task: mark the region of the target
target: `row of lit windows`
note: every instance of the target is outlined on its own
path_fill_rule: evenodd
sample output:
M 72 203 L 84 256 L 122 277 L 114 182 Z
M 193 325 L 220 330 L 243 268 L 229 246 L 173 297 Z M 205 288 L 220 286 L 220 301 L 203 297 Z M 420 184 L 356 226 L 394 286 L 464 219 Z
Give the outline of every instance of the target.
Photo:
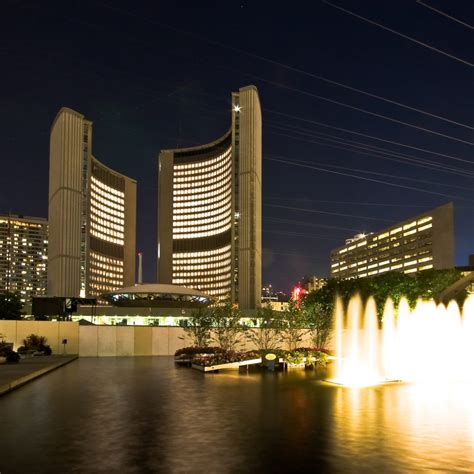
M 218 211 L 231 210 L 231 200 L 229 195 L 229 200 L 217 200 L 211 205 L 206 206 L 202 206 L 195 208 L 191 208 L 187 207 L 175 209 L 173 219 L 176 220 L 184 220 L 190 217 L 186 217 L 191 214 L 191 216 L 198 215 L 204 217 L 208 215 L 215 215 L 221 213 Z
M 230 202 L 231 198 L 232 186 L 229 185 L 227 188 L 223 189 L 221 193 L 217 193 L 210 197 L 206 197 L 206 199 L 173 199 L 173 209 L 175 213 L 185 214 L 191 212 L 198 212 L 207 206 L 211 209 L 217 205 L 218 206 L 224 202 Z
M 213 283 L 219 286 L 223 286 L 218 282 L 228 282 L 231 277 L 231 273 L 228 271 L 227 273 L 217 274 L 193 275 L 194 274 L 182 275 L 173 275 L 173 278 L 183 279 L 188 283 L 192 283 L 193 286 L 203 283 Z
M 118 232 L 107 227 L 105 227 L 101 224 L 97 223 L 95 220 L 91 220 L 91 228 L 96 230 L 96 231 L 105 235 L 111 238 L 117 238 L 122 240 L 122 244 L 123 244 L 124 234 L 124 232 Z
M 231 247 L 230 245 L 226 245 L 226 246 L 215 249 L 203 251 L 189 252 L 181 252 L 173 254 L 173 259 L 193 258 L 200 257 L 210 257 L 226 253 L 230 253 Z
M 228 265 L 222 267 L 216 268 L 209 268 L 198 270 L 193 266 L 189 266 L 182 271 L 173 271 L 173 277 L 190 277 L 197 278 L 201 276 L 207 276 L 218 275 L 230 272 L 230 264 L 226 264 Z
M 96 260 L 116 266 L 123 266 L 123 260 L 107 256 L 102 255 L 92 251 L 91 253 L 91 257 L 95 260 Z
M 426 230 L 432 227 L 432 223 L 424 225 L 421 225 L 432 220 L 430 216 L 416 221 L 414 221 L 408 224 L 386 232 L 377 236 L 372 237 L 371 241 L 378 241 L 382 240 L 386 238 L 390 235 L 393 235 L 405 231 L 402 236 L 408 236 L 413 234 L 419 232 Z M 341 254 L 367 244 L 368 242 L 364 241 L 357 244 L 352 245 L 339 250 L 339 254 Z M 378 245 L 376 243 L 369 246 L 370 249 Z M 417 225 L 417 222 L 420 227 L 413 229 L 413 227 Z
M 205 287 L 205 292 L 209 292 L 215 289 L 228 288 L 230 285 L 230 274 L 228 279 L 221 280 L 217 281 L 213 278 L 204 279 L 200 280 L 196 280 L 187 278 L 173 278 L 173 284 L 188 285 L 195 288 L 199 288 L 202 292 Z
M 93 188 L 92 187 L 91 194 L 91 200 L 99 204 L 102 204 L 106 206 L 106 208 L 111 209 L 120 213 L 124 213 L 124 203 L 122 199 L 120 203 L 113 202 L 107 197 L 109 196 L 105 196 L 96 192 L 97 190 Z
M 123 209 L 124 199 L 107 193 L 96 186 L 92 183 L 91 190 L 91 196 L 100 202 L 104 202 L 112 208 L 117 209 Z
M 111 215 L 110 212 L 117 212 L 115 211 L 109 210 L 105 211 L 101 210 L 100 211 L 98 207 L 95 207 L 96 203 L 92 202 L 91 203 L 91 214 L 93 214 L 99 217 L 100 218 L 107 220 L 108 222 L 112 222 L 122 226 L 124 225 L 124 218 L 123 214 L 119 217 L 115 215 Z
M 198 223 L 207 218 L 212 217 L 213 219 L 217 219 L 223 214 L 231 215 L 231 203 L 226 203 L 222 206 L 217 208 L 210 211 L 199 213 L 188 214 L 176 215 L 173 218 L 174 225 L 185 224 L 189 221 Z
M 180 174 L 184 174 L 190 171 L 198 171 L 204 169 L 222 161 L 225 157 L 226 158 L 230 157 L 231 148 L 229 148 L 221 154 L 216 157 L 210 159 L 199 161 L 193 163 L 179 164 L 175 164 L 174 168 L 174 172 Z
M 186 191 L 194 192 L 194 190 L 198 190 L 207 186 L 211 185 L 214 187 L 221 187 L 225 183 L 232 177 L 232 173 L 229 168 L 225 173 L 221 173 L 217 175 L 205 176 L 201 176 L 199 180 L 195 179 L 180 183 L 174 183 L 173 188 L 174 194 L 179 195 L 186 194 Z
M 173 259 L 173 268 L 179 269 L 188 268 L 192 266 L 196 268 L 207 267 L 209 266 L 215 268 L 226 265 L 230 264 L 231 260 L 231 253 L 227 254 L 205 258 L 201 258 L 189 259 L 191 258 L 177 260 Z
M 107 205 L 104 205 L 104 203 L 96 200 L 95 199 L 91 199 L 91 206 L 95 207 L 98 210 L 115 217 L 123 219 L 124 215 L 123 208 L 122 210 L 118 210 L 111 207 Z
M 414 257 L 420 257 L 427 254 L 432 253 L 428 248 L 427 250 L 423 250 L 416 252 L 412 254 L 403 254 L 399 256 L 393 257 L 391 259 L 391 263 L 399 261 L 403 259 L 408 259 Z M 365 260 L 360 260 L 349 265 L 350 269 L 351 268 L 357 265 L 358 266 L 365 264 L 367 264 L 367 259 L 363 259 Z M 344 260 L 340 261 L 332 264 L 331 267 L 334 268 L 339 266 L 343 266 L 347 262 Z M 422 258 L 418 261 L 422 262 L 431 260 L 433 256 L 428 257 Z M 376 257 L 369 258 L 369 262 L 378 261 Z M 389 262 L 389 259 L 385 262 L 379 263 L 379 265 Z
M 222 162 L 221 165 L 212 170 L 206 170 L 200 174 L 186 175 L 180 175 L 180 177 L 174 176 L 173 179 L 173 184 L 175 188 L 182 188 L 186 184 L 197 184 L 202 181 L 215 180 L 220 180 L 230 174 L 232 169 L 232 163 L 230 160 L 226 162 Z
M 229 187 L 229 191 L 225 196 L 216 197 L 210 200 L 206 200 L 203 205 L 199 205 L 199 201 L 193 201 L 191 206 L 182 206 L 181 203 L 174 203 L 173 208 L 173 216 L 179 220 L 182 216 L 191 215 L 198 214 L 209 211 L 216 211 L 224 207 L 231 207 L 231 190 Z
M 93 176 L 91 176 L 91 180 L 92 182 L 103 190 L 116 196 L 122 197 L 123 199 L 125 193 L 121 191 L 111 187 L 103 183 Z
M 213 230 L 209 230 L 197 232 L 190 232 L 195 229 L 189 228 L 188 233 L 181 233 L 182 231 L 179 233 L 173 233 L 173 239 L 188 239 L 206 237 L 220 234 L 225 232 L 231 228 L 231 224 L 230 223 L 219 228 L 214 228 L 210 226 L 205 226 Z
M 102 240 L 119 245 L 124 245 L 124 241 L 125 240 L 112 237 L 109 236 L 99 231 L 92 227 L 91 231 L 91 235 Z
M 99 271 L 112 272 L 115 274 L 123 275 L 123 266 L 116 265 L 112 265 L 105 263 L 97 261 L 92 260 L 91 258 L 91 269 L 95 271 Z
M 114 231 L 118 231 L 123 236 L 124 229 L 124 225 L 116 224 L 108 220 L 96 215 L 95 213 L 91 212 L 90 216 L 92 221 L 94 221 L 99 227 L 103 227 Z
M 111 275 L 103 273 L 98 272 L 100 273 L 91 272 L 89 276 L 91 281 L 93 281 L 101 283 L 107 283 L 111 285 L 114 285 L 121 286 L 123 282 L 122 278 L 117 278 L 117 276 L 115 275 Z
M 427 262 L 432 260 L 432 257 L 425 257 L 420 259 L 416 259 L 388 267 L 384 268 L 384 271 L 387 271 L 388 269 L 395 270 L 400 268 L 414 265 Z M 358 273 L 359 272 L 379 267 L 379 268 L 389 264 L 391 262 L 388 260 L 382 262 L 373 264 L 363 267 L 357 268 Z M 338 269 L 337 268 L 333 270 L 332 269 L 332 273 L 342 272 L 348 269 L 353 268 L 361 264 L 355 264 L 355 263 L 348 266 L 343 266 Z M 396 261 L 401 259 L 392 259 L 392 264 Z
M 192 260 L 189 261 L 189 264 L 182 264 L 185 262 L 180 262 L 181 264 L 173 264 L 173 272 L 177 271 L 176 272 L 184 270 L 196 270 L 196 271 L 200 270 L 225 267 L 230 267 L 230 258 L 228 257 L 224 260 L 213 262 L 207 262 L 203 264 L 197 264 Z
M 178 221 L 173 222 L 173 231 L 177 233 L 184 231 L 197 230 L 206 230 L 216 228 L 220 226 L 223 221 L 227 222 L 231 220 L 231 215 L 230 210 L 226 210 L 226 212 L 217 215 L 213 215 L 209 217 L 203 218 L 197 218 L 192 220 L 188 220 Z
M 211 204 L 225 200 L 231 193 L 231 186 L 229 185 L 226 189 L 222 190 L 222 193 L 216 193 L 211 196 L 200 196 L 199 199 L 179 198 L 174 197 L 173 203 L 174 209 L 194 207 L 201 207 L 205 205 Z
M 33 223 L 14 220 L 4 219 L 5 218 L 0 218 L 0 224 L 6 224 L 11 227 L 12 225 L 15 229 L 23 227 L 30 229 L 42 229 L 44 225 L 45 227 L 48 223 L 41 224 L 37 224 Z
M 213 289 L 205 290 L 207 291 L 205 292 L 211 296 L 218 296 L 216 297 L 223 296 L 228 296 L 230 293 L 230 287 L 223 287 L 225 288 L 217 289 Z
M 178 201 L 183 198 L 188 199 L 195 199 L 204 195 L 211 192 L 215 195 L 222 195 L 227 188 L 231 185 L 232 176 L 228 175 L 224 179 L 214 182 L 206 182 L 205 186 L 194 187 L 189 185 L 190 184 L 182 186 L 182 189 L 178 189 L 174 188 L 173 191 L 174 200 Z

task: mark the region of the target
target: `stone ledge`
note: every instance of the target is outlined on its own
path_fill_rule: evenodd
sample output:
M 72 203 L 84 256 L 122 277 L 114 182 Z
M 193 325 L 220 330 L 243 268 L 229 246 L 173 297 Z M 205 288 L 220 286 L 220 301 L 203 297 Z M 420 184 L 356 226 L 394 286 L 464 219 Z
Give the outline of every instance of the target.
M 5 394 L 58 368 L 63 366 L 77 359 L 78 355 L 72 355 L 68 356 L 49 356 L 53 359 L 43 360 L 38 360 L 38 362 L 45 362 L 44 366 L 40 368 L 36 368 L 32 367 L 33 370 L 27 372 L 27 365 L 38 365 L 31 362 L 21 361 L 14 367 L 17 368 L 24 369 L 25 373 L 14 378 L 4 383 L 2 380 L 2 368 L 6 366 L 0 366 L 0 396 Z M 8 368 L 12 367 L 12 365 L 8 364 Z M 38 356 L 38 358 L 42 356 Z

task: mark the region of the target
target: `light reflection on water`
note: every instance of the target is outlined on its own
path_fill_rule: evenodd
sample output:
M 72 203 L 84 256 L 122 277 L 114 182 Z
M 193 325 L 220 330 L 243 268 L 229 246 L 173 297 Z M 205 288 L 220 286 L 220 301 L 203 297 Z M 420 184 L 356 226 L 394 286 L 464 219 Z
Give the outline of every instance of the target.
M 474 389 L 468 385 L 394 385 L 353 389 L 326 385 L 318 380 L 322 374 L 297 370 L 286 373 L 236 373 L 204 374 L 188 369 L 176 369 L 171 358 L 159 357 L 81 359 L 0 399 L 0 471 L 4 473 L 27 472 L 174 472 L 213 473 L 242 472 L 329 472 L 474 472 Z

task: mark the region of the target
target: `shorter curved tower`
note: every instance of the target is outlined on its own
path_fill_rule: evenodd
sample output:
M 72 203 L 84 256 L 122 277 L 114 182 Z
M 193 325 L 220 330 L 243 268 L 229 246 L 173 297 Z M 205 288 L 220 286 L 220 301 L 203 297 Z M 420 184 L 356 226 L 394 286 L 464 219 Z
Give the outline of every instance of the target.
M 218 299 L 229 298 L 242 309 L 254 309 L 260 305 L 261 285 L 261 112 L 257 89 L 253 86 L 247 86 L 232 94 L 231 128 L 224 136 L 209 144 L 184 149 L 162 150 L 159 157 L 158 222 L 158 280 L 162 283 L 170 283 L 195 288 Z
M 48 281 L 48 295 L 68 297 L 92 297 L 135 283 L 136 181 L 109 168 L 97 160 L 92 154 L 92 122 L 85 120 L 82 114 L 67 108 L 61 108 L 51 128 L 50 149 L 49 216 Z

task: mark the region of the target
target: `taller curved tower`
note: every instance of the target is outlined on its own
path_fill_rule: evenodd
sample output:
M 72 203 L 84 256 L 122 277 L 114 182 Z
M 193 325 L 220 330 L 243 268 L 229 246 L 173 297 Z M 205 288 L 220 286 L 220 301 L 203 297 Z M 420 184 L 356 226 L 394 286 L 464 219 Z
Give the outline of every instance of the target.
M 229 298 L 242 309 L 253 309 L 260 306 L 261 296 L 261 174 L 262 124 L 260 103 L 256 86 L 247 86 L 232 94 L 231 128 L 227 133 L 212 143 L 195 147 L 161 151 L 159 156 L 158 193 L 158 280 L 162 283 L 173 283 L 198 289 L 218 299 Z
M 67 108 L 61 108 L 52 125 L 50 139 L 49 197 L 48 295 L 68 297 L 93 297 L 118 288 L 135 284 L 136 181 L 109 168 L 97 160 L 92 154 L 92 122 L 86 120 L 82 114 Z

